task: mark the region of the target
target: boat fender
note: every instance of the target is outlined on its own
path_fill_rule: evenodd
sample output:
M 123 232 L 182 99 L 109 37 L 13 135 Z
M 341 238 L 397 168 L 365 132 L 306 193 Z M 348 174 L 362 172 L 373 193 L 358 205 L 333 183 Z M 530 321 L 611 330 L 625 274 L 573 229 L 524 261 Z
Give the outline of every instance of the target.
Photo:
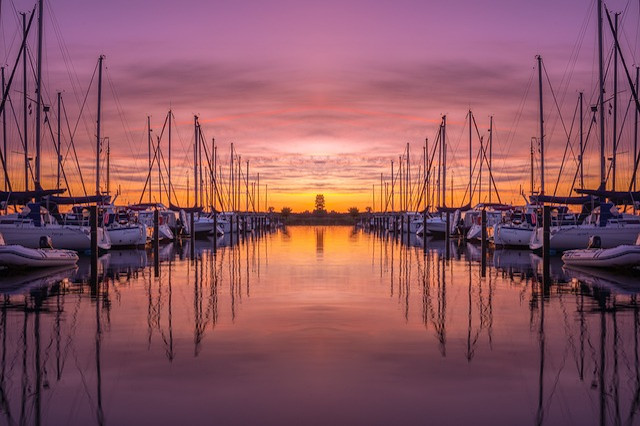
M 590 236 L 588 246 L 587 248 L 592 249 L 592 248 L 595 249 L 601 248 L 602 244 L 601 242 L 601 238 L 597 235 L 592 235 L 594 236 Z
M 53 249 L 53 246 L 51 237 L 44 235 L 46 236 L 41 236 L 39 240 L 39 248 L 44 249 Z

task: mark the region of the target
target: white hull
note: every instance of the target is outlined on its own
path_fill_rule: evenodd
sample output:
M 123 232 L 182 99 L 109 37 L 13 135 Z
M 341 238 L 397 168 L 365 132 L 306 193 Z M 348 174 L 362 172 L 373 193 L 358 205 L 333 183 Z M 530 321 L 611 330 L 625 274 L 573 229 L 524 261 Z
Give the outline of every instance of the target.
M 421 220 L 414 220 L 410 222 L 409 227 L 409 232 L 413 234 L 417 234 L 418 229 L 422 226 L 423 226 L 423 221 Z
M 0 232 L 4 237 L 6 244 L 11 245 L 20 245 L 30 248 L 40 248 L 40 237 L 45 236 L 50 237 L 55 248 L 79 251 L 91 250 L 91 242 L 90 227 L 67 225 L 50 225 L 39 227 L 27 224 L 0 224 Z M 108 235 L 102 228 L 98 228 L 98 245 L 100 249 L 106 250 L 111 248 L 111 243 Z
M 78 254 L 74 251 L 68 250 L 46 249 L 39 249 L 27 248 L 20 245 L 7 245 L 5 246 L 0 246 L 0 266 L 25 268 L 26 267 L 49 267 L 75 265 L 78 260 Z
M 494 226 L 493 238 L 495 246 L 522 247 L 529 247 L 529 243 L 533 232 L 533 228 L 525 227 L 520 227 L 507 224 L 498 224 Z
M 617 247 L 608 249 L 593 249 L 571 250 L 565 252 L 562 257 L 563 262 L 567 265 L 574 266 L 603 267 L 613 268 L 632 267 L 640 265 L 640 246 L 632 245 L 622 245 Z
M 146 227 L 144 224 L 132 224 L 128 225 L 117 225 L 108 227 L 107 232 L 111 241 L 111 247 L 128 247 L 145 245 L 147 240 Z
M 198 218 L 194 218 L 193 231 L 196 234 L 207 234 L 213 232 L 214 227 L 214 223 L 213 219 L 206 217 L 202 217 Z
M 231 232 L 231 227 L 230 223 L 227 219 L 223 219 L 219 217 L 217 222 L 218 224 L 218 228 L 222 230 L 223 234 L 230 234 Z
M 167 240 L 172 241 L 176 238 L 169 224 L 162 224 L 164 225 L 159 225 L 159 236 L 160 240 Z
M 238 225 L 237 220 L 237 216 L 230 214 L 223 214 L 218 217 L 218 224 L 221 228 L 224 234 L 230 234 L 233 232 L 238 232 L 238 227 L 241 232 L 242 230 L 242 224 Z M 231 220 L 233 220 L 233 225 L 231 221 Z
M 482 226 L 477 224 L 473 224 L 466 234 L 466 239 L 469 240 L 480 240 L 482 236 Z
M 437 216 L 433 218 L 428 218 L 426 224 L 427 232 L 433 234 L 440 234 L 442 235 L 446 234 L 446 221 Z
M 555 227 L 550 227 L 550 250 L 561 251 L 577 249 L 582 249 L 588 247 L 590 236 L 599 236 L 601 240 L 601 248 L 613 248 L 622 245 L 633 245 L 640 230 L 640 224 L 633 224 L 615 223 L 603 227 L 592 225 L 571 225 Z M 542 249 L 543 232 L 543 228 L 539 227 L 532 234 L 529 246 L 532 250 Z

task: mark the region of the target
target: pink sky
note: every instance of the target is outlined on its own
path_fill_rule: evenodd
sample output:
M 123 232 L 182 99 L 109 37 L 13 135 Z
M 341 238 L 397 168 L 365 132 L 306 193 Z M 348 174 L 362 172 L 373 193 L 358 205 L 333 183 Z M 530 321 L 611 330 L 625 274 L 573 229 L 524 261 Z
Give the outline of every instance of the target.
M 585 107 L 595 103 L 596 60 L 595 1 L 539 2 L 490 1 L 486 2 L 362 1 L 224 1 L 202 2 L 133 1 L 85 2 L 66 0 L 46 3 L 44 83 L 46 103 L 54 104 L 56 90 L 63 90 L 72 128 L 98 56 L 106 55 L 103 134 L 111 139 L 113 185 L 123 187 L 121 202 L 137 202 L 145 174 L 147 150 L 145 127 L 147 114 L 152 116 L 152 127 L 158 134 L 169 106 L 181 125 L 177 131 L 173 173 L 176 187 L 185 188 L 191 162 L 193 114 L 199 114 L 207 138 L 216 137 L 220 156 L 227 162 L 230 141 L 269 187 L 270 203 L 276 210 L 287 204 L 297 210 L 312 209 L 316 193 L 325 193 L 328 209 L 344 210 L 353 205 L 362 209 L 371 204 L 371 188 L 410 141 L 416 164 L 425 136 L 433 141 L 441 115 L 447 113 L 450 164 L 456 187 L 463 190 L 468 173 L 466 132 L 461 128 L 470 107 L 485 135 L 490 114 L 495 116 L 494 174 L 506 201 L 521 202 L 517 194 L 520 184 L 528 190 L 529 140 L 538 134 L 536 54 L 542 54 L 566 123 L 569 128 L 579 90 L 585 91 Z M 96 97 L 93 89 L 75 137 L 87 186 L 93 189 L 93 169 Z M 545 93 L 548 182 L 554 182 L 566 140 L 548 86 Z M 611 11 L 623 11 L 623 44 L 627 65 L 639 64 L 638 2 L 607 1 Z M 2 3 L 3 62 L 11 68 L 18 45 L 15 13 L 33 8 L 32 2 Z M 618 176 L 626 184 L 631 174 L 632 115 L 622 131 Z M 12 179 L 22 185 L 19 144 L 13 118 L 9 127 Z M 55 157 L 48 133 L 43 144 L 43 175 L 50 180 L 55 170 Z M 597 141 L 592 135 L 584 167 L 592 178 L 597 172 Z M 17 117 L 21 123 L 21 75 L 17 76 L 11 92 Z M 620 123 L 630 100 L 628 86 L 620 79 Z M 79 180 L 71 162 L 65 167 L 74 186 Z M 35 37 L 31 37 L 31 52 L 35 59 Z M 64 63 L 61 46 L 72 61 Z M 118 114 L 115 93 L 123 112 Z M 611 37 L 607 35 L 607 48 L 610 52 Z

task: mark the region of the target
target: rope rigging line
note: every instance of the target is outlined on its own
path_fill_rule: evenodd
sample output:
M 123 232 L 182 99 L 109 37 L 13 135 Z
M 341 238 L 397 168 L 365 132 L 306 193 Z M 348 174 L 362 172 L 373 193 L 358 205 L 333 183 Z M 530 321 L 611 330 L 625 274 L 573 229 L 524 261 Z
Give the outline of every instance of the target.
M 62 162 L 64 164 L 68 155 L 70 150 L 72 150 L 78 170 L 80 178 L 84 196 L 87 196 L 87 192 L 78 157 L 73 136 L 71 130 L 66 109 L 66 105 L 63 97 L 61 100 L 62 107 L 64 114 L 65 120 L 70 137 L 67 150 L 65 157 Z
M 570 147 L 575 160 L 575 154 L 571 145 L 571 138 L 570 136 L 573 130 L 573 126 L 575 122 L 576 117 L 579 105 L 579 100 L 578 100 L 575 107 L 570 130 L 565 147 L 558 175 L 553 193 L 553 196 L 556 196 L 560 181 L 562 173 L 565 163 L 567 153 Z
M 488 167 L 489 172 L 490 183 L 492 183 L 500 204 L 502 204 L 501 197 L 494 179 L 493 175 L 492 170 Z M 489 166 L 489 162 L 486 156 L 486 151 L 487 147 L 483 145 L 481 148 L 481 165 L 483 159 L 485 163 L 488 166 Z M 474 126 L 477 134 L 480 139 L 480 136 L 476 120 L 475 121 L 475 116 L 472 116 Z

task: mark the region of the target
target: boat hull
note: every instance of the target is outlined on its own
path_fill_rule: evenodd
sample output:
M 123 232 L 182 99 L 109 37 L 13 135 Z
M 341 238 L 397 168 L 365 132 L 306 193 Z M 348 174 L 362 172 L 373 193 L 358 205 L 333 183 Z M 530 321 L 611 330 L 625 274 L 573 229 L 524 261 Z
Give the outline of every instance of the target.
M 64 225 L 55 225 L 40 227 L 10 224 L 8 225 L 0 225 L 0 232 L 4 237 L 6 245 L 20 245 L 30 248 L 40 248 L 40 237 L 46 236 L 51 238 L 53 246 L 58 249 L 65 249 L 79 251 L 84 251 L 91 250 L 91 234 L 90 227 Z M 100 249 L 107 250 L 111 248 L 111 243 L 108 234 L 102 228 L 98 228 L 98 246 Z
M 567 265 L 572 266 L 605 267 L 603 268 L 619 268 L 632 267 L 640 265 L 640 246 L 632 245 L 622 245 L 617 247 L 608 249 L 593 249 L 571 250 L 565 251 L 562 257 L 563 262 Z
M 599 236 L 601 240 L 601 248 L 613 248 L 622 245 L 633 245 L 640 230 L 640 224 L 621 224 L 623 223 L 601 227 L 592 225 L 571 225 L 555 227 L 550 227 L 550 249 L 556 251 L 563 251 L 576 249 L 580 249 L 588 247 L 589 241 L 592 236 Z M 535 229 L 532 234 L 529 246 L 531 250 L 538 250 L 542 248 L 543 230 L 541 227 Z
M 438 217 L 427 219 L 426 226 L 427 232 L 434 235 L 446 235 L 446 221 L 445 221 Z
M 111 241 L 111 247 L 126 247 L 145 246 L 147 239 L 147 235 L 146 226 L 142 224 L 132 224 L 123 226 L 111 227 L 107 228 L 107 232 Z
M 6 246 L 0 246 L 0 266 L 5 266 L 11 268 L 16 268 L 49 267 L 75 265 L 79 258 L 75 251 L 68 250 L 46 249 L 35 249 L 24 247 L 20 245 L 8 245 Z
M 202 217 L 204 218 L 198 218 L 194 219 L 193 228 L 194 234 L 199 235 L 208 234 L 214 231 L 214 223 L 213 219 Z
M 533 232 L 533 228 L 510 226 L 507 224 L 497 224 L 494 228 L 494 243 L 496 246 L 513 247 L 529 247 L 529 243 Z

